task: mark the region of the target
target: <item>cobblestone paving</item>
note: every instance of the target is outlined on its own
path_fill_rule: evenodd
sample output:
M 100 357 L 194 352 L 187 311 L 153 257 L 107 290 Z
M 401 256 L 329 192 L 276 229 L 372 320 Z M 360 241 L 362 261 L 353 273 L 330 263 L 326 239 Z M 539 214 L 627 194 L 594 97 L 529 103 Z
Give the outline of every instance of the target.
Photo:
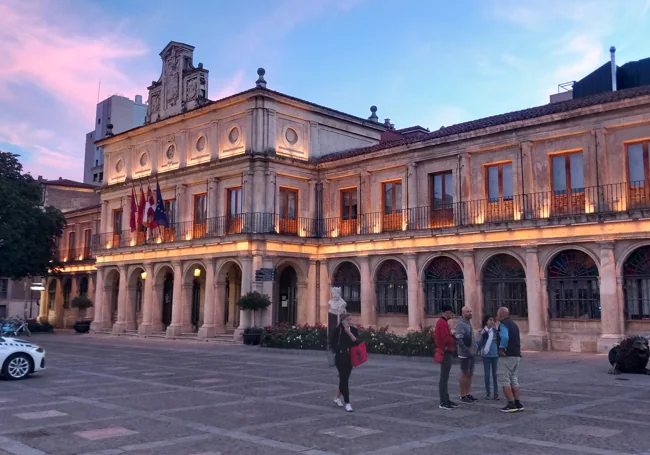
M 308 455 L 475 454 L 489 455 L 530 454 L 650 454 L 650 376 L 609 376 L 606 356 L 559 353 L 525 353 L 521 368 L 525 412 L 505 415 L 497 410 L 504 402 L 483 401 L 452 411 L 438 410 L 437 393 L 438 370 L 432 362 L 372 356 L 368 363 L 352 372 L 351 399 L 356 411 L 348 415 L 332 403 L 337 381 L 335 369 L 328 368 L 325 353 L 303 353 L 192 342 L 60 334 L 31 337 L 47 350 L 48 370 L 21 382 L 0 381 L 0 455 L 128 454 L 249 455 L 304 454 Z M 482 368 L 477 368 L 473 391 L 476 397 L 484 398 Z M 457 396 L 459 368 L 454 366 L 449 389 Z

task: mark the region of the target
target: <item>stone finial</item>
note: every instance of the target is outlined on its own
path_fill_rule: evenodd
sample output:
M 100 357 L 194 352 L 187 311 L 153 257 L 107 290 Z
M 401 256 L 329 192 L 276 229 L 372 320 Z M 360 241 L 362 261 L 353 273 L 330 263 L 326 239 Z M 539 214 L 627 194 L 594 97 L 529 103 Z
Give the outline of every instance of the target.
M 109 137 L 113 136 L 114 134 L 112 130 L 113 129 L 113 125 L 112 123 L 108 123 L 106 126 L 106 136 Z
M 203 64 L 204 63 L 200 62 L 198 64 L 198 69 L 203 69 Z
M 266 88 L 266 82 L 264 78 L 265 73 L 265 69 L 260 67 L 257 71 L 258 76 L 259 76 L 256 82 L 256 87 L 265 88 Z
M 370 108 L 371 114 L 368 118 L 368 120 L 375 122 L 378 122 L 378 116 L 376 115 L 377 109 L 377 107 L 373 105 Z

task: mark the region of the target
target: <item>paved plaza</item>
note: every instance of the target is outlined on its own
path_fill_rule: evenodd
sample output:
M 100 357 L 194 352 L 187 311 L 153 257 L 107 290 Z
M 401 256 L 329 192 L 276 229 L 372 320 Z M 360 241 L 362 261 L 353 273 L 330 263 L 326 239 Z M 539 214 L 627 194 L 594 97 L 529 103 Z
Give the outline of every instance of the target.
M 351 375 L 351 399 L 356 411 L 348 415 L 332 403 L 337 381 L 335 368 L 328 368 L 325 353 L 302 353 L 205 343 L 59 333 L 31 337 L 47 350 L 48 370 L 21 382 L 0 381 L 0 455 L 78 454 L 191 455 L 239 454 L 252 455 L 305 454 L 312 455 L 401 454 L 650 454 L 650 376 L 609 376 L 606 357 L 563 353 L 525 353 L 521 370 L 525 412 L 505 415 L 498 410 L 504 402 L 483 401 L 452 411 L 438 410 L 437 390 L 438 370 L 431 361 L 416 361 L 375 356 Z M 477 371 L 473 393 L 480 398 L 484 396 L 482 371 Z M 454 366 L 449 389 L 457 396 L 459 368 Z

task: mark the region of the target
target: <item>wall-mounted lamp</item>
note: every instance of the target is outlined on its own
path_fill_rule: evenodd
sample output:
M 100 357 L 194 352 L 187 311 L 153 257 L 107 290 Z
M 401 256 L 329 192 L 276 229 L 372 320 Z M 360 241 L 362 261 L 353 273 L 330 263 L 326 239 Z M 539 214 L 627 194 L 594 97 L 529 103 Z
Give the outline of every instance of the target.
M 146 272 L 147 271 L 143 271 L 140 275 L 140 276 L 142 280 L 146 280 L 147 275 Z
M 197 267 L 194 271 L 194 277 L 200 277 L 201 273 L 201 270 L 198 268 Z

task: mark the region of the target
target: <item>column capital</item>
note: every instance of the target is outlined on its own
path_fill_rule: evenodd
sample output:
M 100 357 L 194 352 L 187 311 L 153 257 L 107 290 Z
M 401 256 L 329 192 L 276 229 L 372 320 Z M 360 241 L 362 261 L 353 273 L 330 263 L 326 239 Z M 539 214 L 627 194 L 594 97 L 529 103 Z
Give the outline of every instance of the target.
M 362 254 L 357 256 L 358 260 L 362 262 L 368 262 L 369 260 L 369 255 L 365 254 Z
M 360 172 L 360 174 L 362 178 L 366 178 L 370 176 L 370 172 L 365 170 L 364 170 Z
M 528 253 L 534 254 L 538 253 L 538 246 L 536 245 L 533 245 L 525 247 L 525 252 Z
M 614 241 L 601 241 L 603 242 L 598 242 L 601 249 L 602 250 L 606 250 L 613 249 L 614 247 Z
M 218 177 L 211 177 L 208 179 L 209 183 L 218 183 L 220 180 L 220 178 Z
M 593 130 L 596 135 L 600 135 L 605 136 L 603 135 L 607 134 L 607 128 L 603 126 L 601 126 L 594 128 L 594 130 Z
M 414 260 L 417 259 L 417 253 L 413 252 L 410 252 L 405 254 L 406 258 L 410 260 Z
M 316 259 L 309 259 L 309 265 L 312 266 L 312 265 L 315 266 L 318 260 Z
M 127 268 L 127 264 L 118 264 L 117 267 L 120 272 L 120 273 L 125 272 L 126 272 Z
M 410 162 L 409 164 L 408 162 L 408 167 L 410 167 L 414 168 L 418 167 L 419 164 L 416 162 Z
M 460 250 L 460 252 L 463 258 L 473 258 L 474 256 L 474 249 L 463 249 L 465 250 Z
M 179 260 L 175 260 L 171 262 L 172 267 L 177 268 L 175 267 L 180 267 L 182 266 L 182 262 Z
M 531 148 L 533 145 L 533 141 L 529 140 L 525 140 L 523 141 L 519 144 L 523 147 Z

